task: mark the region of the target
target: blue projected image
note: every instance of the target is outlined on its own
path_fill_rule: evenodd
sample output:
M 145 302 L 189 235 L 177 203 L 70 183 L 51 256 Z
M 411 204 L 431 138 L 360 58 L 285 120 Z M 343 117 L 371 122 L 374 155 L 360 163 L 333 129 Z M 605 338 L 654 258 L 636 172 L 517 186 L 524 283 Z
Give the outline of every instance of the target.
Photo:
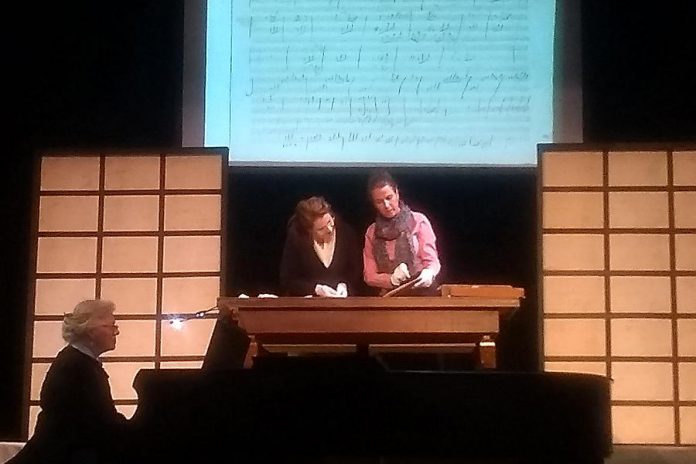
M 555 0 L 299 0 L 291 2 L 280 0 L 209 1 L 207 7 L 204 146 L 229 146 L 231 164 L 380 164 L 533 165 L 536 160 L 536 144 L 553 142 L 553 56 Z

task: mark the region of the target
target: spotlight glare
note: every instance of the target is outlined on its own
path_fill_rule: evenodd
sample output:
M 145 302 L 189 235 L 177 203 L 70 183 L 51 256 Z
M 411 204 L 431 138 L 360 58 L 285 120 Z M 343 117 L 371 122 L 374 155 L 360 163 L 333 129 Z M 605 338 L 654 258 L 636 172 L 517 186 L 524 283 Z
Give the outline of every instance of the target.
M 170 320 L 170 323 L 175 330 L 182 330 L 183 326 L 183 319 L 179 318 L 174 318 Z

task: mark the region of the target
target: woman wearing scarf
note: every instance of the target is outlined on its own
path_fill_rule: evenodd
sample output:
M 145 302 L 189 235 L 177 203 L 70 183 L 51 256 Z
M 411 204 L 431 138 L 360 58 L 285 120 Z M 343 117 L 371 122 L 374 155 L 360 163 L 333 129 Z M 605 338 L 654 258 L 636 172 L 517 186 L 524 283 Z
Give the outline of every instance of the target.
M 363 253 L 363 277 L 368 286 L 379 289 L 383 294 L 416 276 L 413 288 L 417 294 L 435 294 L 437 287 L 434 283 L 441 268 L 436 245 L 436 238 L 429 220 L 424 214 L 412 211 L 401 199 L 397 184 L 388 172 L 382 171 L 372 174 L 368 181 L 368 190 L 371 201 L 377 212 L 376 221 L 369 226 L 366 232 Z

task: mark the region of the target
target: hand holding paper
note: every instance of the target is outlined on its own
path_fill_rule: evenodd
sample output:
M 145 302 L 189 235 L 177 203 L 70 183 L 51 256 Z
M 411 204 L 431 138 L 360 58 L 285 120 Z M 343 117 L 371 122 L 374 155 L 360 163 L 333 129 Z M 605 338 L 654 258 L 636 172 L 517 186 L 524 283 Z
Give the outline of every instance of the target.
M 394 270 L 391 276 L 390 280 L 393 286 L 397 286 L 404 282 L 410 278 L 410 274 L 407 265 L 404 263 L 400 263 Z

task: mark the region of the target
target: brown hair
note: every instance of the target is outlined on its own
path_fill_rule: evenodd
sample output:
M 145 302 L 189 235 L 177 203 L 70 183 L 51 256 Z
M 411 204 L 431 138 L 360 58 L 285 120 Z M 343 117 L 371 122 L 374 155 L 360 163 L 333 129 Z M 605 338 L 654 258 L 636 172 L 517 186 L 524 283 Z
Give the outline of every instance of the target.
M 394 191 L 398 191 L 398 186 L 396 182 L 392 176 L 385 170 L 379 170 L 371 173 L 368 179 L 367 186 L 367 190 L 368 198 L 372 199 L 372 191 L 375 189 L 381 188 L 385 186 L 390 186 Z
M 327 213 L 334 217 L 334 214 L 331 205 L 322 197 L 314 196 L 309 198 L 299 201 L 296 206 L 294 214 L 290 220 L 290 224 L 298 228 L 298 230 L 304 233 L 308 233 L 312 228 L 314 221 Z

